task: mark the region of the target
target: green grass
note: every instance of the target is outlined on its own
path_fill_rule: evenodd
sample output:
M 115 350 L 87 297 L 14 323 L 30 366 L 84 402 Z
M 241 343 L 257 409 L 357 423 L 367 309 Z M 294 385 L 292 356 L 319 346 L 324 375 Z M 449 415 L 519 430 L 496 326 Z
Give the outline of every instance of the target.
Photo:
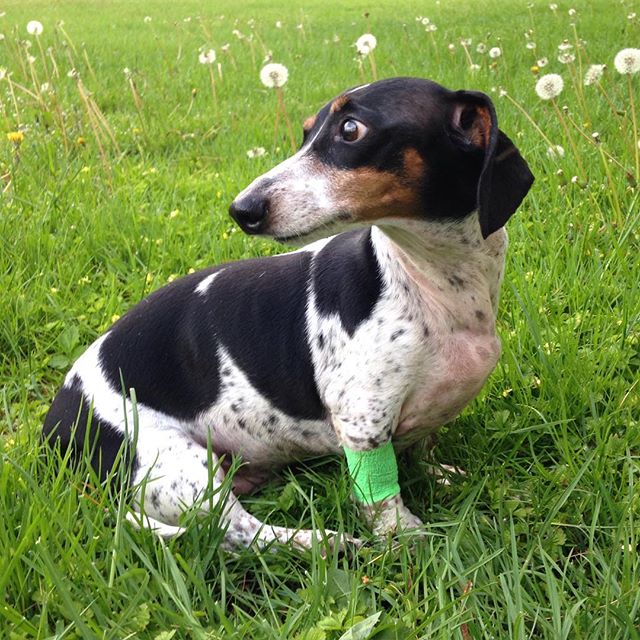
M 50 47 L 61 72 L 41 101 L 16 87 L 14 104 L 6 78 L 0 82 L 0 130 L 0 405 L 0 638 L 294 638 L 310 640 L 349 638 L 640 638 L 640 492 L 638 225 L 640 211 L 630 87 L 640 107 L 640 76 L 628 81 L 612 67 L 616 51 L 640 44 L 640 21 L 626 18 L 638 3 L 577 2 L 578 18 L 569 18 L 565 1 L 555 13 L 538 0 L 530 11 L 524 2 L 394 2 L 378 8 L 359 0 L 347 4 L 329 0 L 275 6 L 260 2 L 57 2 L 9 0 L 0 19 L 0 65 L 12 71 L 12 81 L 37 94 L 46 80 L 36 39 L 31 36 L 36 78 L 31 76 L 21 44 L 28 19 L 43 21 L 42 46 Z M 480 88 L 494 97 L 502 127 L 513 138 L 537 176 L 536 186 L 509 225 L 511 241 L 499 320 L 504 355 L 480 398 L 442 433 L 436 458 L 468 469 L 448 487 L 436 484 L 420 454 L 401 463 L 405 502 L 428 523 L 424 538 L 377 542 L 344 557 L 279 549 L 277 553 L 222 552 L 216 513 L 168 545 L 122 523 L 124 501 L 89 482 L 84 471 L 55 470 L 37 442 L 41 422 L 71 360 L 135 302 L 173 278 L 209 264 L 282 250 L 269 242 L 245 237 L 233 227 L 225 211 L 236 193 L 254 177 L 291 153 L 283 126 L 274 138 L 276 96 L 261 86 L 257 76 L 267 49 L 291 71 L 284 93 L 289 115 L 297 124 L 342 90 L 362 82 L 352 43 L 367 30 L 379 37 L 375 57 L 379 76 L 414 75 L 433 78 L 452 88 Z M 269 522 L 307 528 L 317 524 L 365 536 L 351 503 L 345 464 L 331 458 L 281 473 L 281 480 L 245 502 L 250 511 Z M 566 88 L 558 100 L 588 137 L 597 130 L 602 145 L 591 145 L 568 123 L 587 182 L 554 107 L 537 99 L 532 64 L 543 55 L 551 61 L 543 70 L 562 73 Z M 223 69 L 214 108 L 208 70 L 196 60 L 200 46 L 215 47 Z M 113 143 L 103 122 L 93 129 L 75 80 L 65 74 L 75 67 L 116 139 Z M 602 88 L 581 86 L 582 74 L 590 61 L 608 64 Z M 586 39 L 574 64 L 556 62 L 558 43 Z M 551 161 L 544 139 L 513 101 L 520 105 L 566 156 Z M 474 49 L 479 41 L 504 50 L 494 66 Z M 472 72 L 459 40 L 473 38 L 469 53 L 481 69 Z M 142 103 L 138 109 L 122 68 L 129 67 Z M 414 18 L 426 14 L 438 27 L 432 38 Z M 17 147 L 5 137 L 22 125 L 25 140 Z M 253 45 L 232 35 L 232 29 L 254 34 Z M 246 151 L 265 146 L 266 156 L 248 160 Z M 537 50 L 524 48 L 529 28 Z

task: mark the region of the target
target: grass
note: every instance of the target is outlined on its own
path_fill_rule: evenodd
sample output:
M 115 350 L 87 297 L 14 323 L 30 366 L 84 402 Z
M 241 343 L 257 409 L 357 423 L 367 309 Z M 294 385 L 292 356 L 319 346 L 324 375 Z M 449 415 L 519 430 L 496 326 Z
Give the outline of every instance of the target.
M 640 42 L 640 25 L 632 2 L 577 2 L 578 16 L 569 18 L 565 1 L 554 13 L 546 3 L 471 2 L 414 4 L 403 0 L 375 8 L 364 2 L 309 1 L 303 5 L 220 1 L 213 7 L 188 0 L 136 3 L 9 0 L 0 19 L 0 65 L 12 71 L 15 101 L 6 78 L 0 82 L 2 195 L 0 202 L 0 636 L 8 638 L 290 638 L 312 640 L 347 638 L 640 638 L 640 492 L 638 225 L 640 210 L 631 90 L 637 99 L 640 77 L 621 77 L 611 64 L 617 50 Z M 72 360 L 142 296 L 190 270 L 231 259 L 281 251 L 271 243 L 242 236 L 225 212 L 240 188 L 291 152 L 283 121 L 274 135 L 277 96 L 259 84 L 258 74 L 267 50 L 291 72 L 283 93 L 290 117 L 298 123 L 346 87 L 371 79 L 372 65 L 356 63 L 353 42 L 365 31 L 378 36 L 375 60 L 378 76 L 413 75 L 433 78 L 448 86 L 482 89 L 494 97 L 502 127 L 514 140 L 537 176 L 536 186 L 509 225 L 511 241 L 499 320 L 504 355 L 480 398 L 442 433 L 437 459 L 469 470 L 449 486 L 436 485 L 419 453 L 403 461 L 401 481 L 407 504 L 428 523 L 424 538 L 377 541 L 348 556 L 279 549 L 277 553 L 222 552 L 216 514 L 168 544 L 123 525 L 124 495 L 111 496 L 83 471 L 55 470 L 37 442 L 41 421 Z M 249 510 L 270 522 L 306 528 L 317 524 L 365 536 L 349 498 L 350 487 L 344 464 L 331 458 L 282 472 L 281 480 L 245 502 Z M 542 56 L 566 81 L 556 106 L 568 105 L 569 114 L 537 99 L 532 65 Z M 209 68 L 198 63 L 198 48 L 215 48 L 222 70 L 213 99 Z M 590 62 L 608 63 L 601 86 L 582 86 L 582 75 Z M 587 40 L 567 66 L 556 61 L 558 43 Z M 45 25 L 43 34 L 24 51 L 25 24 L 35 18 Z M 474 50 L 479 41 L 503 49 L 495 62 Z M 542 133 L 567 153 L 550 160 Z M 473 38 L 468 54 L 481 69 L 471 70 L 459 38 Z M 414 18 L 426 14 L 439 29 L 429 34 Z M 249 160 L 246 151 L 263 146 L 267 154 Z M 5 134 L 21 130 L 23 142 L 10 142 Z M 536 50 L 525 48 L 529 28 Z M 66 74 L 73 66 L 84 84 Z M 237 39 L 233 28 L 254 39 Z M 601 144 L 587 141 L 597 130 Z

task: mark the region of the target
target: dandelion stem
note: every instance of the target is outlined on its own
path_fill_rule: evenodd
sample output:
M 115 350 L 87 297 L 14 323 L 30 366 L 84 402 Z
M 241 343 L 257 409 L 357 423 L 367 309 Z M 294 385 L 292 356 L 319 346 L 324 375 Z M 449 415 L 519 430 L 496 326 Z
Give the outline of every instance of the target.
M 510 96 L 510 94 L 506 93 L 505 96 L 527 119 L 538 132 L 549 147 L 555 147 L 555 146 L 535 121 L 529 114 L 515 99 Z
M 277 86 L 275 88 L 278 98 L 279 106 L 285 120 L 289 137 L 291 144 L 292 151 L 295 152 L 296 147 L 296 143 L 295 138 L 289 117 L 285 106 L 283 94 L 281 87 Z
M 635 155 L 635 175 L 636 181 L 640 181 L 640 146 L 639 148 L 640 141 L 638 137 L 637 117 L 636 116 L 635 101 L 633 88 L 631 74 L 627 74 L 630 102 L 632 120 L 633 134 L 633 144 Z
M 373 51 L 370 51 L 369 56 L 368 55 L 371 68 L 373 80 L 376 81 L 377 79 L 377 69 L 374 56 Z
M 616 190 L 616 185 L 612 177 L 609 165 L 605 157 L 605 151 L 598 144 L 598 149 L 601 157 L 609 186 L 607 193 L 612 203 L 616 216 L 616 224 L 621 227 L 623 223 L 623 218 Z
M 209 69 L 210 81 L 212 96 L 214 107 L 217 115 L 218 112 L 218 101 L 217 96 L 215 76 L 212 64 L 207 65 Z
M 589 142 L 592 146 L 597 147 L 600 153 L 605 155 L 609 160 L 615 164 L 627 174 L 629 171 L 625 166 L 607 151 L 603 148 L 601 143 L 597 143 L 594 139 L 586 134 L 569 114 L 567 114 L 567 118 L 572 125 L 583 138 Z
M 570 145 L 577 163 L 579 171 L 584 182 L 588 180 L 576 146 L 570 131 L 567 125 L 561 110 L 560 110 L 555 99 L 551 99 L 551 102 L 556 113 Z

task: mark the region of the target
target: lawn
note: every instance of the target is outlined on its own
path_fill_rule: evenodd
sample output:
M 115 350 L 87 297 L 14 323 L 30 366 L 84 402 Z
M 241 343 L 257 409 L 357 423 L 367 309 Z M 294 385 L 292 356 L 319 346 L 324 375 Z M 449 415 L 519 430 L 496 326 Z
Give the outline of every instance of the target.
M 7 0 L 0 7 L 0 501 L 0 638 L 288 638 L 304 640 L 439 638 L 640 638 L 640 421 L 639 168 L 640 76 L 618 74 L 613 57 L 624 47 L 640 47 L 640 6 L 635 1 L 546 2 L 407 2 L 258 2 Z M 303 120 L 343 89 L 377 77 L 412 75 L 431 78 L 449 87 L 481 89 L 494 99 L 502 128 L 513 138 L 537 177 L 534 188 L 508 226 L 511 240 L 498 324 L 504 355 L 479 398 L 441 433 L 436 459 L 468 470 L 446 487 L 436 482 L 421 451 L 401 460 L 401 482 L 407 505 L 427 523 L 424 537 L 373 541 L 356 519 L 345 462 L 328 458 L 283 471 L 280 480 L 244 502 L 251 512 L 277 525 L 336 528 L 369 539 L 362 550 L 341 555 L 331 551 L 223 552 L 215 514 L 190 526 L 185 536 L 167 543 L 125 525 L 126 495 L 110 495 L 83 470 L 56 469 L 38 443 L 41 422 L 71 362 L 118 317 L 146 294 L 189 271 L 228 260 L 283 251 L 270 241 L 243 236 L 226 214 L 230 201 L 250 180 L 289 155 L 292 147 L 276 93 L 260 84 L 259 71 L 268 56 L 290 69 L 282 95 L 298 141 Z M 541 101 L 534 89 L 539 76 L 560 73 L 565 87 L 556 99 Z M 353 43 L 368 31 L 378 37 L 373 56 L 359 58 Z M 586 86 L 582 80 L 591 63 L 607 64 L 601 79 Z M 26 33 L 30 19 L 43 23 L 40 36 Z M 213 65 L 199 63 L 198 53 L 216 51 Z

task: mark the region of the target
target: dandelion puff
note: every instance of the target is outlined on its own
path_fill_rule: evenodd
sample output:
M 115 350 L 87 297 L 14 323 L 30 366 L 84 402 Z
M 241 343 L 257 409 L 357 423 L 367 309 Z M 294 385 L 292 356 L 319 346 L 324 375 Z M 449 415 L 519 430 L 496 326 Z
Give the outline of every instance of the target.
M 469 68 L 470 68 L 471 71 L 476 71 L 480 70 L 481 66 L 480 65 L 476 63 L 472 63 Z
M 572 63 L 575 61 L 575 55 L 571 53 L 566 52 L 558 55 L 558 61 L 563 64 L 567 64 Z
M 577 15 L 577 12 L 575 8 L 570 8 L 568 11 L 568 15 L 571 17 L 573 17 Z
M 132 73 L 131 70 L 127 67 L 123 68 L 124 78 L 128 80 L 132 77 Z M 71 71 L 75 72 L 75 68 Z M 72 73 L 70 71 L 68 75 Z M 69 76 L 72 77 L 74 76 Z
M 427 17 L 423 17 L 420 21 L 423 26 L 426 26 L 430 24 L 430 19 Z
M 31 64 L 35 63 L 36 59 L 36 57 L 32 55 L 27 55 L 27 60 L 29 64 Z
M 372 52 L 377 46 L 377 41 L 376 37 L 372 34 L 364 34 L 358 38 L 355 44 L 357 50 L 360 55 L 365 56 Z
M 5 39 L 5 35 L 2 33 L 0 33 L 0 41 L 3 41 Z
M 589 86 L 599 82 L 603 75 L 606 65 L 602 64 L 592 64 L 588 69 L 585 74 L 584 79 L 584 85 Z
M 39 36 L 43 31 L 43 27 L 42 23 L 36 20 L 28 21 L 26 28 L 27 32 L 31 35 Z
M 551 159 L 557 159 L 565 157 L 565 152 L 564 148 L 560 145 L 553 145 L 547 148 L 547 156 Z
M 203 51 L 199 53 L 198 59 L 201 64 L 213 64 L 216 59 L 216 53 L 214 49 L 210 49 L 207 51 Z
M 538 59 L 536 63 L 538 67 L 542 68 L 548 65 L 548 58 L 544 57 L 539 59 Z
M 252 159 L 255 158 L 263 156 L 266 154 L 266 149 L 263 147 L 254 147 L 256 148 L 249 149 L 246 153 L 248 158 Z
M 633 21 L 636 17 L 636 13 L 634 12 L 632 12 L 628 14 L 627 17 L 628 20 Z
M 143 20 L 143 22 L 147 24 L 151 22 L 152 21 L 152 17 L 150 16 L 145 16 Z
M 431 33 L 437 31 L 437 27 L 435 24 L 431 23 L 425 29 L 426 32 Z
M 573 45 L 566 40 L 565 40 L 559 45 L 558 46 L 558 51 L 563 52 L 569 51 L 573 49 Z
M 487 48 L 485 43 L 480 42 L 476 47 L 476 52 L 479 54 L 483 54 L 486 52 Z
M 463 38 L 460 40 L 460 44 L 464 47 L 467 47 L 471 45 L 472 43 L 472 39 L 470 38 Z
M 279 29 L 283 28 L 282 27 L 282 22 L 279 20 L 275 22 L 275 27 Z
M 0 81 L 4 80 L 7 75 L 7 69 L 4 67 L 0 67 Z
M 278 88 L 283 86 L 287 82 L 289 73 L 287 68 L 283 65 L 278 63 L 269 63 L 264 66 L 260 72 L 260 79 L 263 85 L 269 88 Z
M 530 41 L 526 43 L 526 48 L 529 50 L 535 50 L 536 48 L 536 44 L 534 41 Z
M 448 45 L 448 49 L 450 52 L 454 52 L 455 50 L 455 44 L 453 43 L 449 43 Z
M 628 74 L 634 74 L 640 71 L 640 49 L 634 48 L 625 48 L 617 53 L 614 59 L 614 65 L 617 71 L 621 74 L 627 75 Z
M 561 76 L 557 74 L 546 74 L 538 80 L 535 86 L 535 91 L 540 98 L 544 100 L 549 100 L 557 97 L 562 91 L 564 87 L 564 83 Z
M 558 10 L 558 6 L 556 3 L 552 3 L 549 5 L 549 9 L 554 12 Z
M 502 55 L 502 51 L 500 47 L 492 47 L 489 51 L 489 57 L 493 59 L 497 59 L 498 58 Z

